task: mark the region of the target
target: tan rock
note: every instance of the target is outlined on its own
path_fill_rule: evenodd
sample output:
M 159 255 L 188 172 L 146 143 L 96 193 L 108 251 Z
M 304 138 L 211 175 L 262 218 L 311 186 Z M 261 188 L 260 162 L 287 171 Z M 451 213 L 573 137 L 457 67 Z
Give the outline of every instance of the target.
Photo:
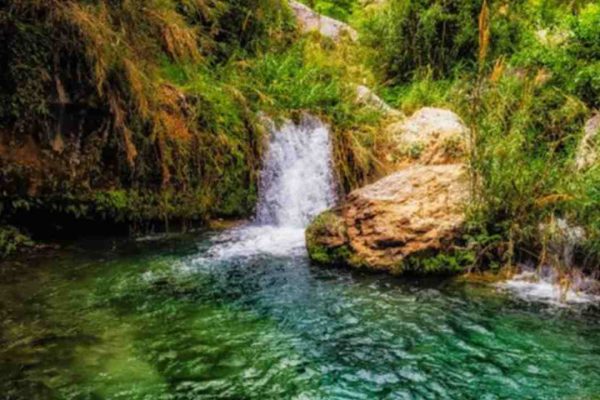
M 460 268 L 456 257 L 444 258 L 451 253 L 458 256 L 460 252 L 457 245 L 466 219 L 465 210 L 470 197 L 470 190 L 467 169 L 463 161 L 468 147 L 469 132 L 457 115 L 448 110 L 433 108 L 423 108 L 410 117 L 389 126 L 389 131 L 398 145 L 399 171 L 363 188 L 353 191 L 339 208 L 322 214 L 307 230 L 307 245 L 312 259 L 323 264 L 342 264 L 400 273 L 408 271 L 427 272 L 434 270 L 454 271 Z M 454 261 L 452 265 L 436 265 L 439 260 L 443 264 L 450 258 Z
M 586 122 L 584 129 L 584 135 L 577 150 L 575 163 L 578 170 L 583 170 L 590 167 L 599 161 L 599 155 L 600 149 L 598 144 L 600 141 L 600 110 L 595 115 Z
M 363 85 L 356 85 L 356 99 L 357 103 L 366 106 L 371 107 L 381 112 L 385 115 L 399 118 L 403 116 L 403 115 L 400 111 L 395 109 L 388 105 L 385 101 L 375 94 L 372 90 L 367 87 Z
M 297 1 L 290 1 L 289 4 L 296 17 L 296 19 L 300 28 L 303 33 L 309 33 L 317 30 L 322 36 L 330 38 L 336 41 L 340 40 L 345 34 L 355 42 L 358 38 L 358 32 L 348 25 L 342 22 L 326 16 L 321 15 L 316 12 L 307 6 Z
M 455 162 L 463 159 L 468 149 L 469 132 L 459 117 L 451 111 L 443 109 L 426 107 L 419 110 L 410 117 L 404 120 L 388 126 L 388 134 L 394 138 L 397 144 L 397 151 L 396 156 L 400 162 L 418 162 L 424 164 L 442 164 Z
M 322 216 L 307 230 L 307 244 L 312 258 L 323 263 L 344 263 L 352 266 L 399 272 L 405 271 L 405 261 L 411 257 L 439 252 L 451 248 L 465 221 L 464 208 L 469 196 L 469 190 L 465 167 L 461 164 L 443 165 L 414 165 L 388 176 L 373 184 L 352 192 L 341 207 Z

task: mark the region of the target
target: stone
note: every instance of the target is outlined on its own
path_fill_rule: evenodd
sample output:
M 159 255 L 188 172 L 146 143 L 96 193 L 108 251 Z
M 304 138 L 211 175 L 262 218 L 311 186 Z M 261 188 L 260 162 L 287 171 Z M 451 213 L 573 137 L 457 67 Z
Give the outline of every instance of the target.
M 396 154 L 398 171 L 372 184 L 351 192 L 340 206 L 319 216 L 307 229 L 306 238 L 310 257 L 318 263 L 326 265 L 341 265 L 400 273 L 411 272 L 456 272 L 472 260 L 472 254 L 458 245 L 461 241 L 466 218 L 467 204 L 470 200 L 471 189 L 465 160 L 468 148 L 469 132 L 459 117 L 451 111 L 437 108 L 422 108 L 410 117 L 388 125 L 388 133 L 397 144 Z
M 356 85 L 356 100 L 358 104 L 367 106 L 375 109 L 382 112 L 385 116 L 395 117 L 399 118 L 403 116 L 402 112 L 391 107 L 385 101 L 375 94 L 372 90 L 367 87 L 363 85 Z
M 442 164 L 458 162 L 464 159 L 468 151 L 469 131 L 458 116 L 450 110 L 426 107 L 419 110 L 410 117 L 402 121 L 391 124 L 387 128 L 387 134 L 392 136 L 397 145 L 395 155 L 399 161 L 409 163 L 417 162 L 423 164 Z
M 408 261 L 412 258 L 451 250 L 456 239 L 460 234 L 465 221 L 465 204 L 469 199 L 469 185 L 464 164 L 432 165 L 420 165 L 416 164 L 399 171 L 363 188 L 351 192 L 344 203 L 338 208 L 327 212 L 320 216 L 307 230 L 307 245 L 312 259 L 323 264 L 344 264 L 352 266 L 394 272 L 405 272 Z
M 342 22 L 326 16 L 321 15 L 305 5 L 297 1 L 290 1 L 289 4 L 295 16 L 302 33 L 309 33 L 317 30 L 322 36 L 327 37 L 335 41 L 339 41 L 345 34 L 353 41 L 358 40 L 358 32 L 348 25 Z

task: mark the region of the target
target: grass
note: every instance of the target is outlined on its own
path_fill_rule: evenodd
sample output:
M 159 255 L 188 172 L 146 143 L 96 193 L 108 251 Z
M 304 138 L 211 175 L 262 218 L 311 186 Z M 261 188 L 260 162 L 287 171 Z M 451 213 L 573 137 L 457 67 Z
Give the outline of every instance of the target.
M 0 6 L 0 36 L 7 45 L 1 51 L 0 124 L 2 144 L 9 148 L 33 149 L 27 157 L 10 157 L 1 177 L 3 189 L 1 223 L 8 223 L 31 210 L 12 206 L 22 201 L 38 212 L 59 213 L 66 218 L 128 222 L 135 226 L 144 226 L 144 221 L 203 220 L 213 217 L 235 217 L 251 215 L 257 196 L 257 184 L 265 133 L 259 116 L 265 114 L 275 119 L 294 118 L 307 111 L 324 118 L 333 128 L 337 171 L 344 188 L 354 188 L 384 171 L 375 151 L 385 145 L 376 135 L 380 114 L 355 105 L 353 82 L 372 79 L 359 62 L 344 63 L 359 57 L 348 43 L 336 44 L 315 34 L 299 41 L 288 7 L 281 0 L 217 1 L 164 0 L 115 2 L 104 0 L 76 1 L 55 1 L 21 0 Z
M 472 151 L 470 161 L 474 200 L 468 209 L 469 225 L 466 234 L 471 247 L 475 249 L 477 264 L 484 267 L 512 264 L 524 259 L 542 260 L 547 244 L 539 228 L 558 218 L 566 219 L 570 225 L 584 227 L 587 239 L 576 249 L 579 266 L 598 271 L 600 199 L 597 192 L 598 167 L 594 166 L 587 171 L 577 172 L 574 167 L 575 152 L 583 133 L 584 122 L 598 106 L 597 67 L 600 60 L 600 8 L 593 0 L 564 3 L 552 1 L 528 1 L 509 3 L 474 1 L 451 5 L 442 1 L 422 2 L 398 1 L 363 14 L 360 20 L 365 50 L 376 64 L 371 64 L 378 78 L 383 84 L 382 92 L 386 100 L 409 114 L 424 106 L 448 107 L 460 114 L 471 130 Z

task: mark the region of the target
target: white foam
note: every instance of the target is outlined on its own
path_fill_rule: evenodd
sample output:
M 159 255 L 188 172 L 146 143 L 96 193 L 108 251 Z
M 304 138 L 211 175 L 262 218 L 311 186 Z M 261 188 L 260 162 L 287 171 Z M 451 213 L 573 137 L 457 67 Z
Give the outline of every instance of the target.
M 304 228 L 253 225 L 249 225 L 227 231 L 213 239 L 214 245 L 208 250 L 207 255 L 212 258 L 223 259 L 246 257 L 263 254 L 277 256 L 298 255 L 306 253 Z
M 539 277 L 537 274 L 530 271 L 526 271 L 504 282 L 497 284 L 499 288 L 506 290 L 527 301 L 537 302 L 541 302 L 554 305 L 579 304 L 591 303 L 600 301 L 600 296 L 598 296 L 572 289 L 562 290 L 559 284 L 554 282 L 553 277 Z

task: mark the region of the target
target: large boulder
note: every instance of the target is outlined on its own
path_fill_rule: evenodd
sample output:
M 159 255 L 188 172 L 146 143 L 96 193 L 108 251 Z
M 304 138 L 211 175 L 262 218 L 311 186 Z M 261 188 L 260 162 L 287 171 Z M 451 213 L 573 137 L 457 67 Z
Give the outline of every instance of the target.
M 311 258 L 320 264 L 341 264 L 357 267 L 400 273 L 420 267 L 419 259 L 453 249 L 455 239 L 459 236 L 465 220 L 465 203 L 469 197 L 469 188 L 465 165 L 460 164 L 442 165 L 413 165 L 382 179 L 375 183 L 352 192 L 343 205 L 318 217 L 307 231 L 307 245 Z
M 584 135 L 577 150 L 575 163 L 578 170 L 585 170 L 598 162 L 600 150 L 599 146 L 600 140 L 600 110 L 595 115 L 586 122 L 584 129 Z
M 408 271 L 423 272 L 456 270 L 460 266 L 458 261 L 462 256 L 466 261 L 470 255 L 458 246 L 466 218 L 465 211 L 471 193 L 467 170 L 464 160 L 468 146 L 469 132 L 457 115 L 447 109 L 423 108 L 407 118 L 388 127 L 398 147 L 397 152 L 399 171 L 363 188 L 353 191 L 340 206 L 321 215 L 307 228 L 307 245 L 311 259 L 322 264 L 341 264 L 357 267 L 401 273 Z
M 316 12 L 307 6 L 297 1 L 290 1 L 290 6 L 297 20 L 299 27 L 303 33 L 309 33 L 317 30 L 322 36 L 327 37 L 335 41 L 339 40 L 345 35 L 355 42 L 358 38 L 358 32 L 348 25 L 342 22 L 326 16 L 324 16 Z
M 419 110 L 410 117 L 402 121 L 389 125 L 387 134 L 391 136 L 397 144 L 395 157 L 402 163 L 442 164 L 458 162 L 464 158 L 468 149 L 469 132 L 457 114 L 445 109 L 427 107 Z

